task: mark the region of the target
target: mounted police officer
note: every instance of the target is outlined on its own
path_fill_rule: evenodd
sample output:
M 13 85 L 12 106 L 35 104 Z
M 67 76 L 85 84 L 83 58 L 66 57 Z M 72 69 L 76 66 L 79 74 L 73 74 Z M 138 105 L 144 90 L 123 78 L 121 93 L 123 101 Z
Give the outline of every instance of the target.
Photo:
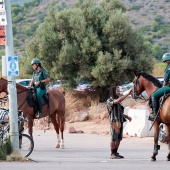
M 38 104 L 38 113 L 37 117 L 41 117 L 42 115 L 42 108 L 43 104 L 42 102 L 42 98 L 46 93 L 46 82 L 47 84 L 50 80 L 49 76 L 46 71 L 41 65 L 41 61 L 37 58 L 32 60 L 31 65 L 32 66 L 34 70 L 31 82 L 30 83 L 30 87 L 34 86 L 36 93 L 36 97 Z
M 160 97 L 162 97 L 165 93 L 169 93 L 170 91 L 170 53 L 165 53 L 162 57 L 162 63 L 163 61 L 166 65 L 167 66 L 164 72 L 164 78 L 163 87 L 160 88 L 151 95 L 152 105 L 153 109 L 152 109 L 153 111 L 151 115 L 150 113 L 149 120 L 154 121 L 154 120 L 156 117 L 158 113 L 159 107 L 159 103 Z

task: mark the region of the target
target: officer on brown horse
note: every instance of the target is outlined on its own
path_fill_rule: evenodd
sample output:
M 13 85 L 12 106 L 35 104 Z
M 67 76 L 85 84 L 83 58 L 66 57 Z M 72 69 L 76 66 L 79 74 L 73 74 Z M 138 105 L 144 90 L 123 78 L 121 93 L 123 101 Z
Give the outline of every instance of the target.
M 169 93 L 170 91 L 170 53 L 165 53 L 162 57 L 162 63 L 163 61 L 166 65 L 167 66 L 164 72 L 164 80 L 163 87 L 160 88 L 154 92 L 151 96 L 153 111 L 151 115 L 150 113 L 149 120 L 153 121 L 154 119 L 155 121 L 156 116 L 160 113 L 158 113 L 159 105 L 159 101 L 160 97 L 162 97 L 165 93 Z
M 37 117 L 41 117 L 42 115 L 42 106 L 43 108 L 42 98 L 46 93 L 46 82 L 47 84 L 50 80 L 49 76 L 46 71 L 41 65 L 41 61 L 38 59 L 33 59 L 31 63 L 31 67 L 32 66 L 34 70 L 31 82 L 30 83 L 30 87 L 32 87 L 33 86 L 35 90 L 36 94 L 36 98 L 38 105 L 38 112 Z

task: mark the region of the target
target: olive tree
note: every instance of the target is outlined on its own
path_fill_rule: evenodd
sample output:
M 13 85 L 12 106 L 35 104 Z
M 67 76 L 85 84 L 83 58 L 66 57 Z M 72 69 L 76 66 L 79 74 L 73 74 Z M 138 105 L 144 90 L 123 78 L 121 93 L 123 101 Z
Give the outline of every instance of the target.
M 48 71 L 52 79 L 65 79 L 71 88 L 83 80 L 89 81 L 93 85 L 102 87 L 106 86 L 117 85 L 122 82 L 132 79 L 132 74 L 133 70 L 151 72 L 153 68 L 152 62 L 153 58 L 150 56 L 148 48 L 145 44 L 143 38 L 137 31 L 133 30 L 130 24 L 128 16 L 126 14 L 126 9 L 120 0 L 103 0 L 98 2 L 89 0 L 76 4 L 74 8 L 59 10 L 57 6 L 50 10 L 49 16 L 45 20 L 43 24 L 38 28 L 33 38 L 27 42 L 26 51 L 27 56 L 24 60 L 31 60 L 38 57 L 42 61 L 43 65 Z

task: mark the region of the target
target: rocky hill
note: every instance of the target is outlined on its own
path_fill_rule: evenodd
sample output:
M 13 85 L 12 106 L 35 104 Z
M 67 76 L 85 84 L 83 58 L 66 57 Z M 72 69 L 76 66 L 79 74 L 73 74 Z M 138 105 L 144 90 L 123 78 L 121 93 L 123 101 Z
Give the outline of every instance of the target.
M 122 0 L 122 1 L 127 9 L 127 15 L 129 16 L 129 20 L 133 28 L 142 30 L 145 37 L 145 38 L 151 42 L 151 44 L 159 44 L 162 49 L 163 47 L 164 51 L 169 50 L 170 50 L 169 46 L 170 44 L 170 33 L 169 29 L 170 20 L 169 22 L 170 14 L 170 0 L 136 0 Z M 31 11 L 24 16 L 24 20 L 17 24 L 17 39 L 20 39 L 20 42 L 18 44 L 19 48 L 17 47 L 15 48 L 17 53 L 21 56 L 23 52 L 23 48 L 20 47 L 23 46 L 26 39 L 30 38 L 30 36 L 25 36 L 23 31 L 23 27 L 29 27 L 33 22 L 37 22 L 37 24 L 40 24 L 43 20 L 39 21 L 40 15 L 48 16 L 48 7 L 53 6 L 58 3 L 62 6 L 67 7 L 71 7 L 76 0 L 43 0 L 41 4 L 37 7 L 33 8 Z M 31 1 L 29 0 L 12 0 L 11 2 L 15 1 L 19 3 L 27 1 Z
M 159 35 L 159 32 L 166 29 L 166 24 L 169 25 L 170 23 L 170 19 L 169 21 L 170 15 L 170 7 L 169 9 L 170 4 L 170 0 L 142 0 L 144 1 L 138 0 L 123 0 L 127 9 L 127 14 L 129 17 L 131 25 L 136 29 L 142 29 L 142 28 L 146 29 L 144 36 L 145 35 L 146 36 L 153 35 L 153 39 L 152 43 L 155 44 L 157 43 L 161 45 L 166 50 L 170 44 L 170 32 L 167 31 L 165 34 Z M 158 30 L 154 32 L 154 28 L 152 27 L 156 27 L 156 24 L 158 24 Z M 163 28 L 161 28 L 161 23 L 162 25 Z
M 154 21 L 157 16 L 161 16 L 163 17 L 163 21 L 168 22 L 169 22 L 170 12 L 170 7 L 169 9 L 170 4 L 170 0 L 142 0 L 144 1 L 138 0 L 123 0 L 124 3 L 127 9 L 127 13 L 133 26 L 139 28 L 146 25 L 151 25 Z

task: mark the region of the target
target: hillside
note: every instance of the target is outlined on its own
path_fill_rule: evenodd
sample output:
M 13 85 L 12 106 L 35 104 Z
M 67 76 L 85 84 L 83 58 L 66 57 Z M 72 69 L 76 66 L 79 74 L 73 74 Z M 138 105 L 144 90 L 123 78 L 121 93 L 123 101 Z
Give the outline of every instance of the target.
M 22 5 L 26 2 L 29 2 L 33 0 L 11 0 L 11 4 L 16 3 L 20 4 L 18 5 Z
M 127 9 L 127 15 L 129 16 L 129 20 L 133 28 L 141 30 L 145 38 L 149 43 L 153 45 L 155 44 L 159 44 L 159 50 L 161 50 L 159 55 L 165 52 L 170 50 L 169 46 L 170 44 L 170 37 L 169 39 L 170 33 L 169 27 L 170 7 L 169 9 L 170 4 L 170 0 L 142 0 L 144 1 L 138 0 L 122 0 L 122 1 L 125 5 Z M 18 26 L 13 25 L 16 29 L 15 40 L 14 45 L 15 43 L 15 53 L 20 56 L 22 56 L 24 52 L 24 48 L 25 40 L 29 39 L 32 35 L 30 32 L 33 26 L 35 30 L 38 26 L 38 25 L 42 23 L 44 18 L 48 15 L 48 10 L 51 6 L 52 7 L 58 3 L 63 7 L 71 7 L 76 0 L 44 0 L 39 6 L 35 7 L 29 11 L 29 13 L 24 14 L 24 19 L 16 24 Z M 16 2 L 20 3 L 20 4 L 24 2 L 23 0 L 13 0 L 10 2 Z M 34 33 L 36 31 L 34 30 L 33 30 Z M 26 0 L 24 1 L 28 1 L 30 0 Z M 162 48 L 163 50 L 160 49 Z M 157 50 L 156 48 L 155 51 Z
M 131 24 L 135 29 L 138 29 L 144 27 L 146 28 L 148 26 L 153 27 L 158 18 L 161 18 L 161 22 L 164 23 L 168 23 L 169 25 L 170 10 L 169 8 L 170 4 L 170 0 L 161 0 L 163 1 L 157 0 L 142 0 L 144 1 L 136 0 L 123 0 L 127 8 L 127 13 L 129 17 Z M 170 33 L 166 33 L 166 35 L 164 35 L 161 37 L 158 36 L 154 38 L 153 44 L 154 43 L 158 43 L 163 45 L 164 46 L 169 45 L 169 42 L 167 45 L 166 42 L 169 41 L 170 43 L 169 35 L 170 37 Z M 145 35 L 149 35 L 150 33 L 150 31 L 148 30 Z

